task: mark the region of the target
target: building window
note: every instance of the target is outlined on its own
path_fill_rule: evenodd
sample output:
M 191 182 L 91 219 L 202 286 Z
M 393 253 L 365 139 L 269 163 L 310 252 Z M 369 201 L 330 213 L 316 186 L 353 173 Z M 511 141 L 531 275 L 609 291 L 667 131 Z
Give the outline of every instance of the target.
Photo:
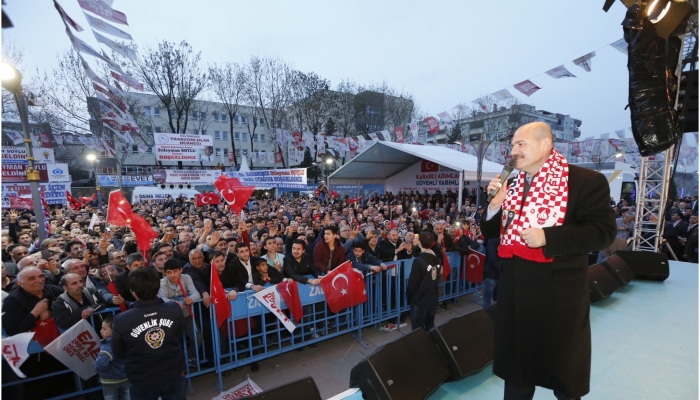
M 245 116 L 240 116 L 240 122 L 245 124 L 246 122 Z
M 149 146 L 148 145 L 146 153 L 149 154 L 153 154 L 153 147 Z
M 239 116 L 234 116 L 234 122 L 237 123 L 239 122 Z
M 220 132 L 218 131 L 214 131 L 214 138 L 215 140 L 219 140 L 221 139 L 220 134 Z
M 150 116 L 151 114 L 151 108 L 147 106 L 142 108 L 144 109 L 143 110 L 144 114 Z
M 221 133 L 221 139 L 224 140 L 228 140 L 228 133 L 229 132 L 223 131 Z
M 206 120 L 206 114 L 208 113 L 204 112 L 201 112 L 200 116 L 201 120 L 204 120 L 202 121 Z
M 207 134 L 207 130 L 202 130 L 201 133 L 202 135 L 206 135 Z
M 156 133 L 160 133 L 162 132 L 162 128 L 157 126 L 154 128 Z
M 219 119 L 219 115 L 217 114 L 213 114 L 213 117 L 214 121 L 218 121 Z
M 223 150 L 223 154 L 225 158 L 228 158 L 228 154 L 229 152 L 227 148 L 224 148 Z
M 138 153 L 139 150 L 137 145 L 132 145 L 132 153 Z
M 191 131 L 193 135 L 197 135 L 199 134 L 199 130 L 197 129 L 192 129 Z
M 193 120 L 197 120 L 199 116 L 199 112 L 195 111 L 192 111 L 192 118 Z
M 158 107 L 153 107 L 153 115 L 157 117 L 160 117 L 160 108 Z
M 244 142 L 247 141 L 247 133 L 243 132 L 235 132 L 234 135 L 234 140 L 236 141 L 240 141 Z
M 226 118 L 227 118 L 225 114 L 221 114 L 220 116 L 220 120 L 223 124 L 224 123 L 226 122 Z
M 220 148 L 215 148 L 215 156 L 220 156 L 221 150 Z
M 265 134 L 254 134 L 253 139 L 254 143 L 255 142 L 261 143 L 265 141 Z

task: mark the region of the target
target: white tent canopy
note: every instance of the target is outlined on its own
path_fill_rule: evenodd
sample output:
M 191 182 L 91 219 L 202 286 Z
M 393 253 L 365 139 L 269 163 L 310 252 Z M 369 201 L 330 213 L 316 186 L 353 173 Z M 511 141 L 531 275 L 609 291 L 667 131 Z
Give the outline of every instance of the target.
M 329 180 L 338 179 L 387 179 L 403 171 L 407 168 L 423 160 L 429 161 L 457 171 L 463 174 L 463 181 L 477 181 L 478 158 L 472 155 L 460 152 L 446 147 L 404 144 L 380 141 L 375 143 L 345 165 L 341 167 L 329 176 Z M 502 172 L 503 165 L 483 159 L 482 168 L 482 182 L 489 181 Z M 459 195 L 461 205 L 461 189 Z

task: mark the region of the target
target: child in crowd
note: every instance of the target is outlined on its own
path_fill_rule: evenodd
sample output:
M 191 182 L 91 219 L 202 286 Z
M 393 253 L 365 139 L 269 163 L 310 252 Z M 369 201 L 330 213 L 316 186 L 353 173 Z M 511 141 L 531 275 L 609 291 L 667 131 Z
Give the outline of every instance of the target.
M 104 319 L 100 333 L 103 338 L 101 348 L 98 356 L 95 362 L 95 369 L 99 374 L 100 379 L 103 389 L 103 395 L 105 400 L 130 400 L 129 385 L 125 369 L 125 359 L 115 359 L 111 348 L 112 324 L 114 317 L 110 316 Z
M 266 258 L 253 258 L 251 261 L 252 266 L 257 269 L 253 273 L 253 280 L 255 285 L 263 286 L 268 283 L 273 284 L 278 284 L 284 280 L 284 275 L 275 268 L 269 268 Z
M 194 367 L 196 359 L 195 344 L 199 345 L 202 341 L 201 337 L 196 330 L 195 324 L 192 320 L 193 317 L 192 312 L 193 303 L 201 299 L 201 295 L 196 288 L 191 277 L 186 274 L 182 274 L 182 268 L 178 261 L 174 259 L 166 260 L 163 270 L 165 275 L 160 282 L 160 289 L 157 296 L 166 302 L 175 301 L 182 307 L 185 318 L 186 334 L 188 341 L 188 363 Z

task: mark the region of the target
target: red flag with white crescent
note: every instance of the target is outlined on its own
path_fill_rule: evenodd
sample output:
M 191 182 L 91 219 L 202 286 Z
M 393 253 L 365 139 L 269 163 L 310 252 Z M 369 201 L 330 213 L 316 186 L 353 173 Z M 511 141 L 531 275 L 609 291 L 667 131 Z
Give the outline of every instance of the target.
M 365 288 L 365 282 L 362 273 L 353 269 L 350 261 L 346 261 L 321 279 L 321 286 L 324 292 L 329 309 L 333 312 L 336 313 L 344 309 L 352 307 L 367 301 L 367 296 Z
M 224 199 L 233 213 L 238 214 L 243 208 L 254 191 L 256 187 L 242 185 L 237 178 L 231 178 L 222 173 L 213 184 L 221 194 Z
M 483 273 L 485 261 L 485 255 L 472 249 L 465 259 L 464 274 L 464 279 L 469 282 L 474 283 L 481 283 L 483 280 Z
M 300 300 L 298 290 L 298 285 L 296 281 L 291 281 L 285 280 L 277 285 L 278 289 L 283 301 L 287 306 L 295 323 L 299 323 L 303 316 L 303 311 Z
M 216 205 L 220 204 L 220 196 L 215 193 L 201 193 L 196 196 L 196 206 L 199 207 L 207 205 Z
M 226 295 L 226 293 L 222 285 L 215 267 L 212 262 L 211 271 L 211 279 L 210 283 L 211 293 L 210 300 L 211 298 L 211 303 L 215 305 L 217 323 L 219 328 L 220 328 L 232 314 L 231 306 Z
M 108 206 L 107 223 L 118 226 L 127 227 L 130 222 L 133 212 L 130 204 L 119 190 L 111 191 L 109 195 Z

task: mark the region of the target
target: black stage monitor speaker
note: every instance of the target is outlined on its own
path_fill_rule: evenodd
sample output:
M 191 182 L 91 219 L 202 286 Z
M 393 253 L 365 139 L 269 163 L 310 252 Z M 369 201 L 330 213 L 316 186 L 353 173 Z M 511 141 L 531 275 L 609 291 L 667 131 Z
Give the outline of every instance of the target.
M 663 253 L 636 251 L 616 251 L 615 254 L 621 257 L 630 267 L 635 273 L 635 277 L 641 279 L 660 281 L 666 280 L 669 276 L 669 264 L 667 255 Z
M 359 363 L 351 370 L 350 387 L 359 387 L 362 392 L 363 399 L 372 400 L 400 400 L 425 399 L 438 388 L 440 384 L 446 380 L 450 374 L 448 367 L 440 352 L 427 333 L 422 329 L 417 329 L 409 334 L 379 348 L 371 355 Z
M 617 281 L 621 286 L 627 285 L 635 276 L 634 272 L 627 263 L 621 257 L 617 255 L 612 256 L 607 258 L 602 264 L 611 274 Z
M 449 381 L 454 381 L 481 370 L 493 361 L 494 343 L 494 322 L 486 310 L 480 310 L 457 318 L 454 318 L 442 325 L 433 329 L 429 332 L 430 336 L 438 346 L 450 369 Z
M 309 377 L 306 377 L 291 383 L 274 388 L 270 390 L 266 390 L 256 395 L 249 397 L 245 397 L 246 400 L 279 400 L 298 399 L 323 400 L 313 378 Z
M 608 270 L 601 264 L 595 264 L 588 267 L 589 289 L 591 303 L 602 300 L 608 297 L 621 286 Z

